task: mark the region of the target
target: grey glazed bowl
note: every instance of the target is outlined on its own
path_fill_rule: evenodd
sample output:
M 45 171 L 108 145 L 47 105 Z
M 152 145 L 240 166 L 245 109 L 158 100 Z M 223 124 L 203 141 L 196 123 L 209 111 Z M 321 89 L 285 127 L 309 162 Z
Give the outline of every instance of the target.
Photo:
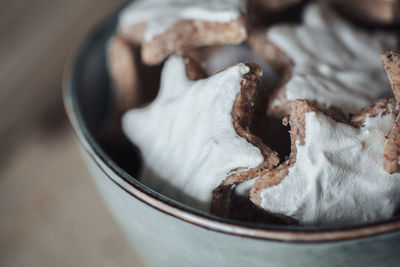
M 356 225 L 344 228 L 305 228 L 243 223 L 220 218 L 201 212 L 164 196 L 143 185 L 136 179 L 140 161 L 129 149 L 117 150 L 103 137 L 104 127 L 110 116 L 112 93 L 105 63 L 105 46 L 116 25 L 117 18 L 116 11 L 97 27 L 92 32 L 86 39 L 79 52 L 68 67 L 64 79 L 64 99 L 67 112 L 74 129 L 87 165 L 91 172 L 98 189 L 115 218 L 120 224 L 135 250 L 149 266 L 331 266 L 397 266 L 400 262 L 400 219 L 396 218 L 371 224 Z

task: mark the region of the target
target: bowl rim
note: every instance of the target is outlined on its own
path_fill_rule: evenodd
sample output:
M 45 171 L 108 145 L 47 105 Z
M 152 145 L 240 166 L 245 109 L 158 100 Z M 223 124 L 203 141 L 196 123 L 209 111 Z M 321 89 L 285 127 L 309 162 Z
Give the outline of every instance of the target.
M 77 81 L 85 62 L 85 56 L 90 49 L 104 34 L 104 28 L 113 23 L 117 14 L 122 7 L 118 8 L 94 27 L 82 42 L 79 47 L 75 47 L 70 54 L 65 67 L 62 82 L 64 107 L 80 146 L 101 171 L 116 185 L 133 197 L 151 207 L 176 218 L 206 229 L 227 234 L 256 239 L 269 240 L 284 242 L 296 242 L 309 243 L 332 242 L 364 238 L 400 230 L 400 218 L 393 218 L 378 222 L 359 224 L 337 228 L 329 227 L 314 228 L 310 227 L 296 227 L 240 222 L 215 216 L 198 210 L 169 198 L 147 187 L 123 170 L 101 147 L 89 131 L 83 120 L 76 93 L 78 89 Z

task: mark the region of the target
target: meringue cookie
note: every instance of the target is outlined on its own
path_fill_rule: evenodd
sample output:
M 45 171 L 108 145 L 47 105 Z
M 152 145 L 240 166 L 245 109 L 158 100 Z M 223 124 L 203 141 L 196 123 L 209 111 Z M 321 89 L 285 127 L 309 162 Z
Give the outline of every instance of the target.
M 243 173 L 262 164 L 265 159 L 260 149 L 236 133 L 232 117 L 232 110 L 237 96 L 243 86 L 252 82 L 243 77 L 250 72 L 250 66 L 241 63 L 217 73 L 207 79 L 192 81 L 186 77 L 183 59 L 178 57 L 170 57 L 165 64 L 162 74 L 160 90 L 156 99 L 147 107 L 128 111 L 123 117 L 123 129 L 127 137 L 141 149 L 144 165 L 140 178 L 143 183 L 157 191 L 193 207 L 208 211 L 212 196 L 212 191 L 228 176 L 233 173 Z
M 381 161 L 386 138 L 394 124 L 396 116 L 394 101 L 382 101 L 371 110 L 380 108 L 386 104 L 389 108 L 383 109 L 377 114 L 369 112 L 363 116 L 361 128 L 357 128 L 349 124 L 338 122 L 318 110 L 309 110 L 304 114 L 304 134 L 295 140 L 295 157 L 290 159 L 279 167 L 283 179 L 279 182 L 274 182 L 259 191 L 257 205 L 273 213 L 286 215 L 296 219 L 303 225 L 347 225 L 375 221 L 390 218 L 396 214 L 400 205 L 400 174 L 389 174 L 382 168 Z M 268 178 L 271 182 L 276 176 L 270 174 Z M 256 182 L 253 189 L 262 184 L 262 182 Z M 297 100 L 293 105 L 304 105 Z M 296 129 L 296 133 L 292 133 L 293 138 L 300 132 Z M 289 167 L 285 175 L 285 163 Z M 357 118 L 358 124 L 361 119 Z M 304 141 L 300 140 L 303 135 Z
M 371 104 L 378 98 L 392 95 L 386 75 L 379 63 L 379 55 L 390 48 L 395 48 L 397 44 L 395 35 L 379 32 L 367 32 L 351 25 L 333 11 L 327 2 L 318 2 L 307 7 L 303 16 L 303 22 L 299 25 L 284 24 L 271 27 L 266 34 L 266 38 L 290 57 L 294 64 L 291 76 L 284 88 L 287 100 L 303 99 L 322 103 L 326 108 L 337 107 L 345 114 L 353 113 Z
M 148 23 L 144 35 L 144 39 L 147 41 L 151 41 L 155 36 L 163 33 L 180 20 L 186 20 L 190 19 L 211 21 L 218 22 L 228 22 L 239 18 L 242 10 L 244 10 L 244 1 L 238 0 L 221 0 L 217 1 L 207 0 L 200 1 L 190 0 L 139 0 L 133 2 L 122 11 L 119 18 L 119 28 L 125 28 L 134 24 L 143 23 Z

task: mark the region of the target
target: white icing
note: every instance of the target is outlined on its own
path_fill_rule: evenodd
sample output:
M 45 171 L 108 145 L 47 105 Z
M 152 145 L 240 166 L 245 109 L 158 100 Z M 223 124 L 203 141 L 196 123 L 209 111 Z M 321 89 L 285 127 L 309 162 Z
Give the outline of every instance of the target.
M 381 161 L 385 140 L 391 129 L 395 120 L 394 114 L 380 115 L 372 118 L 367 117 L 364 126 L 359 129 L 343 123 L 338 123 L 321 113 L 310 112 L 305 115 L 306 129 L 305 145 L 296 144 L 297 155 L 295 164 L 289 168 L 289 173 L 280 184 L 261 190 L 261 206 L 273 212 L 294 217 L 305 225 L 343 225 L 358 222 L 368 222 L 392 217 L 400 204 L 400 174 L 389 174 L 382 168 Z
M 221 70 L 233 65 L 243 62 L 255 63 L 263 70 L 262 82 L 267 84 L 271 84 L 275 82 L 277 78 L 270 65 L 264 60 L 254 53 L 254 52 L 248 44 L 242 44 L 240 45 L 227 45 L 219 48 L 212 52 L 207 58 L 205 62 L 205 66 L 206 70 L 210 73 L 214 73 Z
M 123 129 L 128 138 L 140 148 L 143 156 L 144 164 L 141 181 L 152 188 L 175 199 L 200 209 L 208 210 L 213 190 L 223 181 L 231 170 L 239 167 L 250 168 L 256 167 L 263 161 L 263 157 L 259 149 L 237 135 L 232 122 L 231 111 L 237 94 L 241 88 L 242 76 L 248 72 L 249 68 L 244 64 L 235 65 L 206 79 L 195 81 L 191 81 L 186 77 L 184 64 L 181 58 L 171 57 L 166 62 L 162 72 L 160 91 L 156 99 L 146 108 L 129 110 L 123 117 Z
M 167 30 L 177 22 L 185 19 L 204 20 L 218 22 L 228 22 L 236 19 L 240 17 L 240 13 L 244 5 L 244 1 L 238 0 L 220 0 L 216 1 L 212 0 L 204 0 L 200 1 L 194 0 L 139 0 L 133 2 L 122 11 L 119 17 L 119 27 L 124 28 L 136 24 L 145 22 L 147 25 L 144 36 L 146 41 L 150 41 L 157 35 L 161 34 Z
M 266 34 L 269 39 L 291 57 L 295 64 L 293 76 L 286 86 L 286 95 L 289 100 L 301 99 L 314 100 L 326 104 L 327 107 L 336 106 L 346 113 L 353 113 L 370 104 L 379 97 L 391 95 L 389 83 L 383 68 L 380 63 L 379 56 L 388 49 L 396 47 L 396 36 L 377 32 L 369 33 L 353 26 L 346 22 L 331 10 L 327 3 L 320 2 L 306 7 L 302 25 L 280 25 L 272 27 Z

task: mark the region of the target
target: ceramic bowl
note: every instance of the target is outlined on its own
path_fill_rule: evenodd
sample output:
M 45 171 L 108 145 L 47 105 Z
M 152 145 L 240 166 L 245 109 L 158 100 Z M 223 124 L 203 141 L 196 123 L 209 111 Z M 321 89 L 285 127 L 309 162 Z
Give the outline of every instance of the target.
M 116 150 L 104 139 L 102 133 L 106 122 L 110 115 L 112 94 L 109 77 L 106 69 L 105 48 L 107 40 L 114 31 L 117 19 L 116 11 L 93 30 L 67 68 L 64 81 L 64 97 L 66 109 L 80 145 L 81 150 L 99 191 L 108 207 L 121 226 L 136 251 L 149 266 L 230 266 L 364 266 L 398 266 L 400 262 L 400 218 L 369 224 L 355 225 L 343 228 L 313 228 L 291 227 L 243 223 L 220 218 L 194 209 L 164 196 L 141 184 L 137 177 L 137 171 L 140 166 L 140 159 L 132 155 L 132 151 Z

